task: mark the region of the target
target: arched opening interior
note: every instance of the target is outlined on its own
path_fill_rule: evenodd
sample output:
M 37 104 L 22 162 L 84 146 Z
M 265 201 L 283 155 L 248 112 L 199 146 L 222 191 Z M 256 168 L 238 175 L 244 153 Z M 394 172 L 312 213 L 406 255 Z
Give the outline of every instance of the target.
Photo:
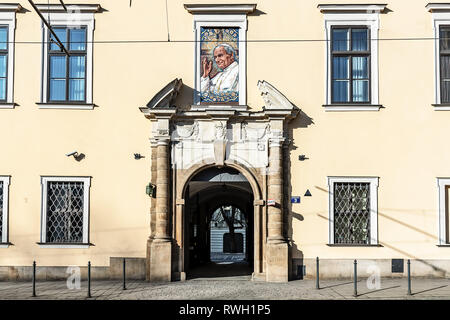
M 185 223 L 185 241 L 184 252 L 186 273 L 188 278 L 203 278 L 251 276 L 253 270 L 254 240 L 253 242 L 254 210 L 253 203 L 254 197 L 250 184 L 240 172 L 232 168 L 227 167 L 221 168 L 213 167 L 200 172 L 191 179 L 186 188 Z

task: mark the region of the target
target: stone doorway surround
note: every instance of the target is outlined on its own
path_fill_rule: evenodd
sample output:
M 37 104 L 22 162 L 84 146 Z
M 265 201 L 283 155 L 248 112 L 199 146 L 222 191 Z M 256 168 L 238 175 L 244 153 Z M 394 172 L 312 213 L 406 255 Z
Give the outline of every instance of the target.
M 156 186 L 156 199 L 152 199 L 150 211 L 151 216 L 150 235 L 147 244 L 147 280 L 152 281 L 162 281 L 185 280 L 184 250 L 185 242 L 184 228 L 186 187 L 195 175 L 206 168 L 215 167 L 229 167 L 238 170 L 250 183 L 254 197 L 254 271 L 252 277 L 270 282 L 288 282 L 289 264 L 289 245 L 285 237 L 283 194 L 283 151 L 290 143 L 287 132 L 288 122 L 297 116 L 299 110 L 283 95 L 266 81 L 258 81 L 258 86 L 265 104 L 260 111 L 252 111 L 245 105 L 198 105 L 176 106 L 176 98 L 183 84 L 181 79 L 175 79 L 166 86 L 144 107 L 139 108 L 152 123 L 151 142 L 151 180 Z M 273 200 L 274 205 L 268 205 L 267 200 Z

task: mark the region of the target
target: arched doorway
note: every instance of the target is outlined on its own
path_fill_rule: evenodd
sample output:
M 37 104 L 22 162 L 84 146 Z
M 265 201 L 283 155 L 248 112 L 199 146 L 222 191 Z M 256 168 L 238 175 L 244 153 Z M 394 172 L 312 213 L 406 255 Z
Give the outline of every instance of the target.
M 253 272 L 254 246 L 254 197 L 252 188 L 249 182 L 242 173 L 230 167 L 210 167 L 199 172 L 192 177 L 185 188 L 184 247 L 184 265 L 187 278 L 207 278 L 241 276 L 250 276 Z

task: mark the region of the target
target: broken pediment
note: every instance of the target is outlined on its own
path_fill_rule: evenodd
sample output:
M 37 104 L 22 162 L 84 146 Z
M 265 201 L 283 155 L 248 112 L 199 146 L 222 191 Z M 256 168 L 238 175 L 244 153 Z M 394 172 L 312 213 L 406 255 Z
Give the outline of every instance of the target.
M 264 110 L 292 110 L 296 108 L 284 95 L 268 82 L 263 80 L 264 81 L 258 81 L 258 88 L 265 103 Z
M 182 79 L 178 79 L 176 78 L 168 84 L 155 95 L 150 101 L 147 105 L 147 109 L 160 109 L 175 108 L 173 105 L 176 98 L 183 84 Z

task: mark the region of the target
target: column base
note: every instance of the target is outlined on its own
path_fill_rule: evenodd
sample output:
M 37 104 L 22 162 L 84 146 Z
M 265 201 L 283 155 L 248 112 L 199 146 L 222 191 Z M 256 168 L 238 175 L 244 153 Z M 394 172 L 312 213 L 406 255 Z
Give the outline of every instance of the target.
M 289 268 L 289 254 L 288 245 L 286 242 L 282 243 L 272 243 L 268 242 L 266 248 L 266 282 L 288 282 Z
M 149 270 L 149 282 L 170 282 L 171 280 L 172 248 L 172 244 L 171 241 L 166 241 L 162 242 L 153 240 L 151 244 Z

